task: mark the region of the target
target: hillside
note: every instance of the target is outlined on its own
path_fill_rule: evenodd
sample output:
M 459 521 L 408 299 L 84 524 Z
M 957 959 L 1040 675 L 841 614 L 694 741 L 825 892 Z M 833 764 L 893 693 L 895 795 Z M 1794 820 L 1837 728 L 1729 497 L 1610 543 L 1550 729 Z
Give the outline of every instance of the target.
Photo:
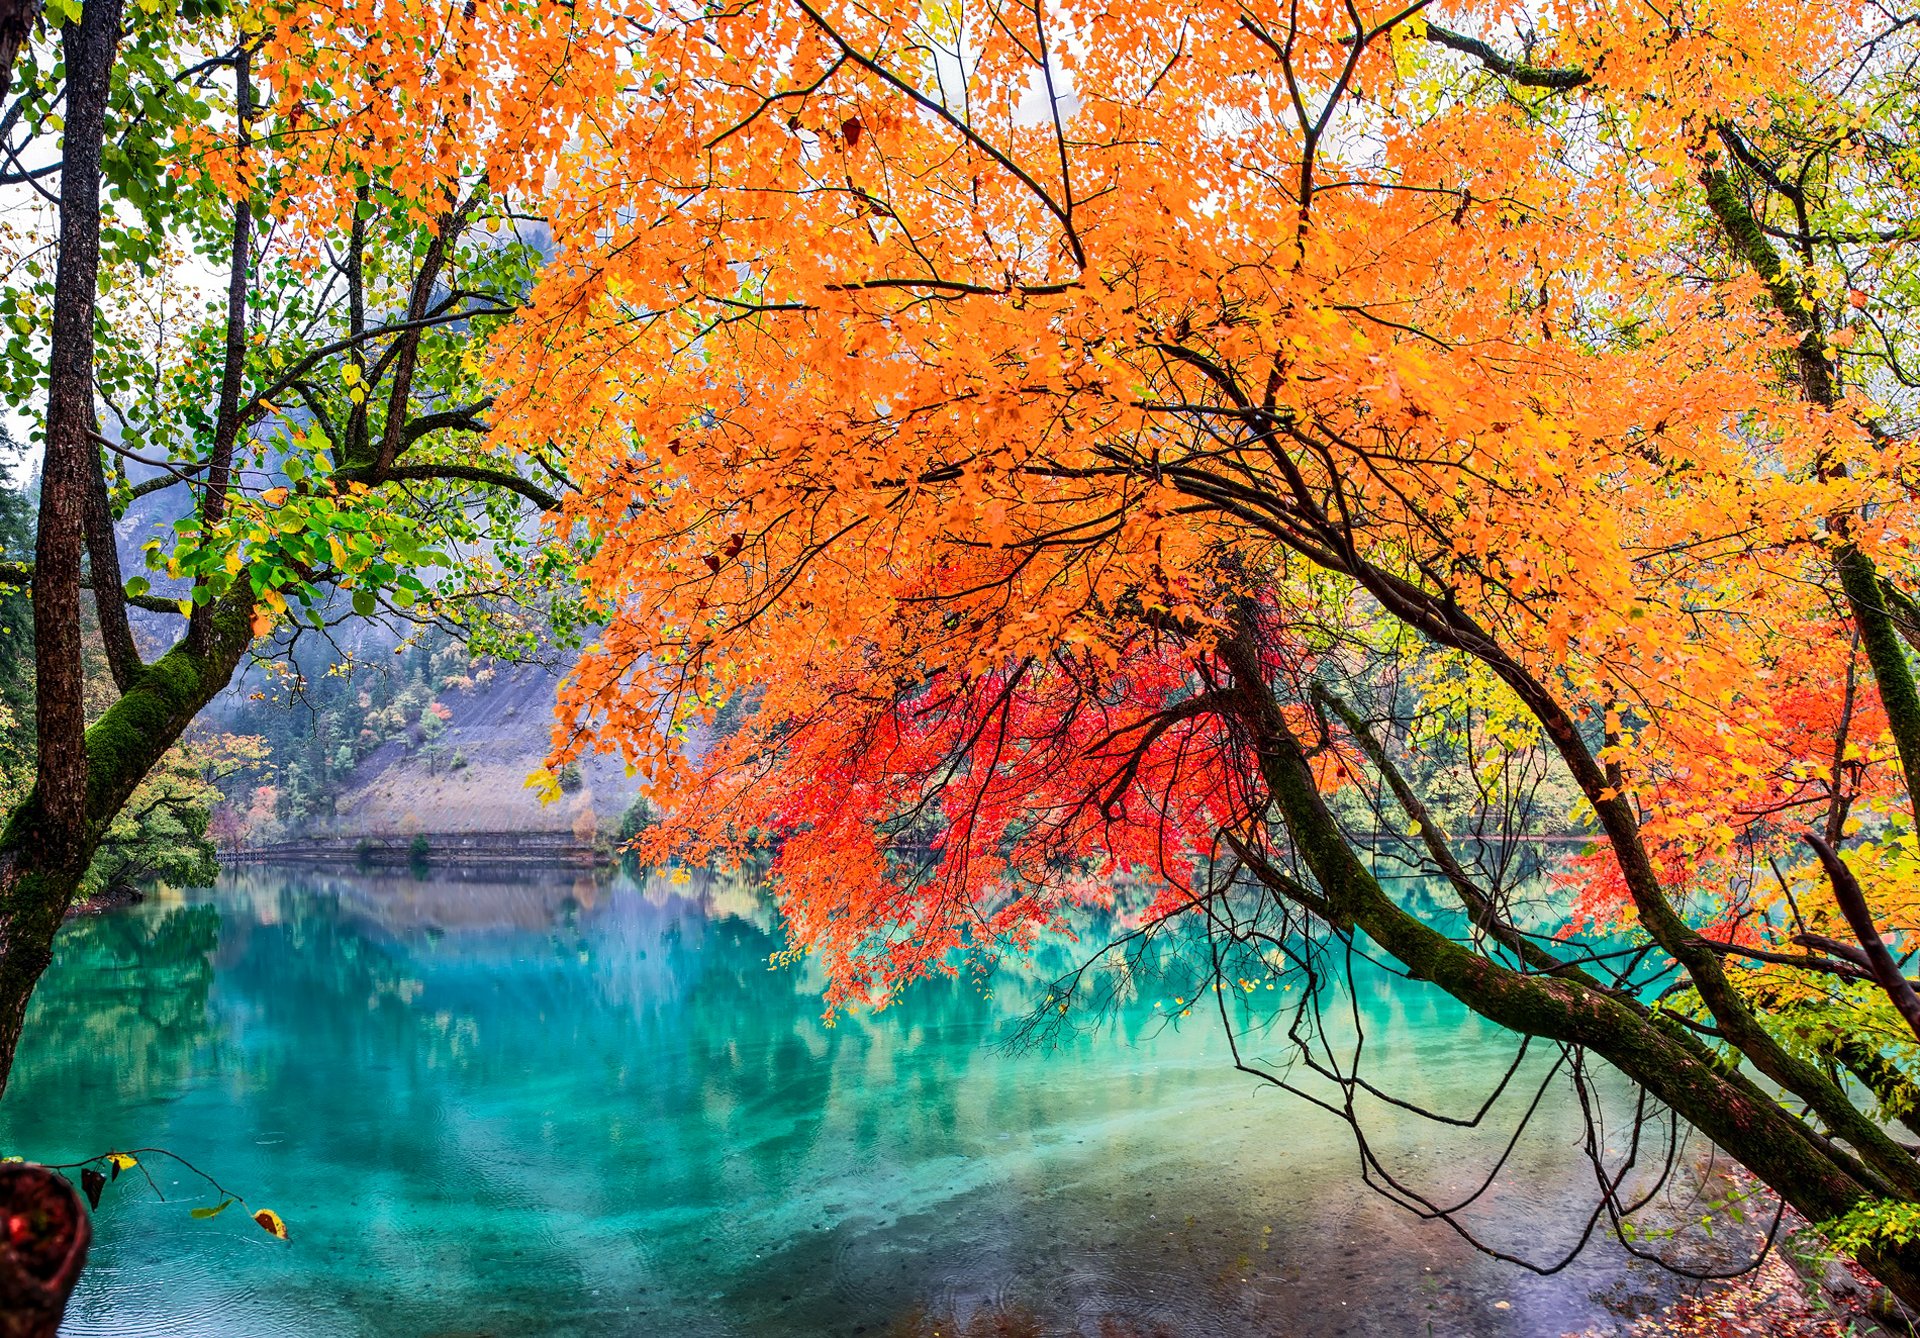
M 529 774 L 542 766 L 550 743 L 557 673 L 539 666 L 518 666 L 497 670 L 491 682 L 468 690 L 443 691 L 435 700 L 451 713 L 431 753 L 404 737 L 385 740 L 345 775 L 332 818 L 309 820 L 309 834 L 338 833 L 357 837 L 432 834 L 583 831 L 614 832 L 638 790 L 618 759 L 594 756 L 563 776 L 563 799 L 543 806 L 524 782 Z
M 350 849 L 362 841 L 398 849 L 414 837 L 501 837 L 495 847 L 534 836 L 582 848 L 616 833 L 638 790 L 619 760 L 594 756 L 561 771 L 562 798 L 543 806 L 524 782 L 544 764 L 551 741 L 554 699 L 566 662 L 512 664 L 470 659 L 462 645 L 443 636 L 399 645 L 369 637 L 362 644 L 333 648 L 351 667 L 293 661 L 251 674 L 208 714 L 208 728 L 261 739 L 267 763 L 231 784 L 214 828 L 223 846 L 232 851 L 318 843 L 317 849 Z

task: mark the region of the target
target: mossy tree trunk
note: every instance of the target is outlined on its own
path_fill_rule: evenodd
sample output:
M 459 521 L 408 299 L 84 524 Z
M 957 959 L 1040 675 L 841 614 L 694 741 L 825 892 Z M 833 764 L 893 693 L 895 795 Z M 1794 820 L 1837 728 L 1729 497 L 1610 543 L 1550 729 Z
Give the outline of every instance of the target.
M 1736 1067 L 1727 1065 L 1677 1022 L 1660 1016 L 1629 995 L 1576 976 L 1532 974 L 1506 966 L 1448 937 L 1389 899 L 1325 805 L 1308 758 L 1263 675 L 1257 644 L 1246 632 L 1220 646 L 1237 698 L 1234 715 L 1293 846 L 1314 877 L 1318 894 L 1276 879 L 1273 891 L 1336 925 L 1362 931 L 1403 966 L 1410 977 L 1434 984 L 1480 1016 L 1517 1033 L 1581 1047 L 1598 1054 L 1723 1148 L 1810 1221 L 1829 1221 L 1876 1199 L 1891 1197 L 1920 1201 L 1920 1175 L 1911 1156 L 1862 1117 L 1870 1137 L 1850 1150 L 1821 1134 Z M 1920 1245 L 1909 1244 L 1864 1254 L 1861 1261 L 1910 1307 L 1920 1308 Z M 1839 1088 L 1820 1077 L 1840 1102 L 1847 1099 Z
M 84 733 L 76 754 L 85 760 L 78 832 L 56 816 L 46 797 L 53 792 L 44 773 L 0 834 L 0 1092 L 4 1094 L 32 990 L 50 961 L 53 938 L 74 899 L 99 841 L 130 795 L 212 697 L 227 684 L 251 640 L 249 603 L 232 597 L 213 605 L 208 650 L 199 654 L 182 645 L 138 672 L 129 690 Z

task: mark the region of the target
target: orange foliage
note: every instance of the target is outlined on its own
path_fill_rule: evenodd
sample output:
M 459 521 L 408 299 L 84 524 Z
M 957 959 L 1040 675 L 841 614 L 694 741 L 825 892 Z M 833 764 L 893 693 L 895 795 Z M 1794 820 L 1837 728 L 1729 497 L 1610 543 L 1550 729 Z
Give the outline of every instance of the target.
M 1420 656 L 1498 658 L 1557 697 L 1636 808 L 1672 892 L 1713 891 L 1823 810 L 1831 792 L 1899 794 L 1880 715 L 1830 591 L 1828 518 L 1871 515 L 1856 537 L 1889 574 L 1912 569 L 1908 443 L 1874 437 L 1862 388 L 1830 410 L 1805 403 L 1781 371 L 1800 336 L 1706 212 L 1699 177 L 1726 157 L 1716 125 L 1866 117 L 1846 63 L 1874 22 L 1865 5 L 1699 0 L 1660 10 L 1599 0 L 1452 6 L 1445 21 L 1505 46 L 1538 23 L 1529 63 L 1588 72 L 1579 87 L 1517 93 L 1429 34 L 1419 5 L 1162 0 L 1007 7 L 744 0 L 722 7 L 490 4 L 460 9 L 360 0 L 300 11 L 271 47 L 292 68 L 278 95 L 341 185 L 298 202 L 324 226 L 350 208 L 354 161 L 402 162 L 415 199 L 476 176 L 547 219 L 555 254 L 520 317 L 493 345 L 498 450 L 563 455 L 578 485 L 561 525 L 596 546 L 583 574 L 610 623 L 567 684 L 557 758 L 602 745 L 643 771 L 671 819 L 649 837 L 653 853 L 733 853 L 777 835 L 776 875 L 797 941 L 824 954 L 839 1002 L 875 999 L 962 949 L 1022 943 L 1130 870 L 1150 875 L 1170 911 L 1205 857 L 1267 810 L 1209 697 L 1226 690 L 1209 633 L 1255 609 L 1269 672 L 1311 733 L 1310 679 L 1408 652 L 1394 624 L 1422 627 L 1422 600 L 1458 611 L 1486 642 L 1420 645 Z M 1581 881 L 1579 915 L 1607 921 L 1626 905 L 1608 855 Z M 737 731 L 709 730 L 727 701 L 746 705 Z M 1328 789 L 1361 764 L 1321 754 Z M 372 90 L 351 100 L 309 98 L 325 84 Z

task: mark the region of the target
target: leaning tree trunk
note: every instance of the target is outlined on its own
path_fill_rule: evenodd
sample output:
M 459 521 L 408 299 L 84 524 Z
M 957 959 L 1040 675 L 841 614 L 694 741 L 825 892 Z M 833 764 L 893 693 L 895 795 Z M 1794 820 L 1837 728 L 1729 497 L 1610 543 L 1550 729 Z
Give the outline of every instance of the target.
M 1664 1022 L 1626 997 L 1568 978 L 1516 972 L 1458 943 L 1393 903 L 1348 843 L 1320 793 L 1310 763 L 1265 680 L 1251 640 L 1243 636 L 1224 642 L 1220 650 L 1232 677 L 1238 723 L 1245 729 L 1267 792 L 1320 890 L 1309 910 L 1347 929 L 1359 929 L 1402 964 L 1410 978 L 1432 982 L 1480 1016 L 1514 1032 L 1581 1046 L 1601 1056 L 1738 1160 L 1808 1220 L 1826 1222 L 1882 1197 L 1920 1203 L 1910 1156 L 1903 1165 L 1856 1156 L 1819 1134 L 1734 1066 L 1726 1065 L 1678 1024 Z M 1909 1307 L 1920 1308 L 1920 1243 L 1891 1243 L 1859 1253 L 1859 1261 Z
M 47 816 L 45 775 L 0 832 L 0 1093 L 4 1093 L 33 987 L 51 959 L 52 940 L 77 892 L 99 838 L 132 793 L 212 697 L 228 683 L 251 641 L 249 588 L 243 583 L 235 594 L 211 606 L 209 647 L 201 654 L 182 644 L 136 674 L 128 690 L 83 736 L 84 778 L 80 788 L 84 802 L 80 841 L 71 845 Z

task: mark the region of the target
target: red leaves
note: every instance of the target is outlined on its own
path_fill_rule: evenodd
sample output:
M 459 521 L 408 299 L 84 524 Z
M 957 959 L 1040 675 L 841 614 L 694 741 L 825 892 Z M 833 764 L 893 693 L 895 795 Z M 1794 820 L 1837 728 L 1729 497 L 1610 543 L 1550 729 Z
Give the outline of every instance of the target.
M 741 533 L 735 533 L 717 553 L 710 553 L 702 557 L 702 561 L 712 573 L 717 575 L 726 561 L 737 558 L 743 550 L 745 543 L 745 536 Z
M 945 670 L 924 681 L 819 683 L 823 704 L 805 720 L 761 719 L 745 735 L 717 746 L 695 783 L 701 798 L 683 794 L 667 824 L 698 849 L 712 834 L 705 817 L 723 811 L 728 829 L 764 832 L 775 846 L 772 874 L 796 941 L 810 945 L 829 970 L 832 1007 L 879 1006 L 915 977 L 956 968 L 956 954 L 990 954 L 1024 946 L 1074 904 L 1111 904 L 1118 893 L 1139 913 L 1155 888 L 1184 888 L 1193 862 L 1235 801 L 1219 722 L 1187 705 L 1201 688 L 1188 657 L 1135 632 L 1113 648 L 1120 668 L 1108 669 L 1103 655 L 1068 650 L 967 675 Z M 776 737 L 782 765 L 741 783 L 740 760 L 765 750 Z

